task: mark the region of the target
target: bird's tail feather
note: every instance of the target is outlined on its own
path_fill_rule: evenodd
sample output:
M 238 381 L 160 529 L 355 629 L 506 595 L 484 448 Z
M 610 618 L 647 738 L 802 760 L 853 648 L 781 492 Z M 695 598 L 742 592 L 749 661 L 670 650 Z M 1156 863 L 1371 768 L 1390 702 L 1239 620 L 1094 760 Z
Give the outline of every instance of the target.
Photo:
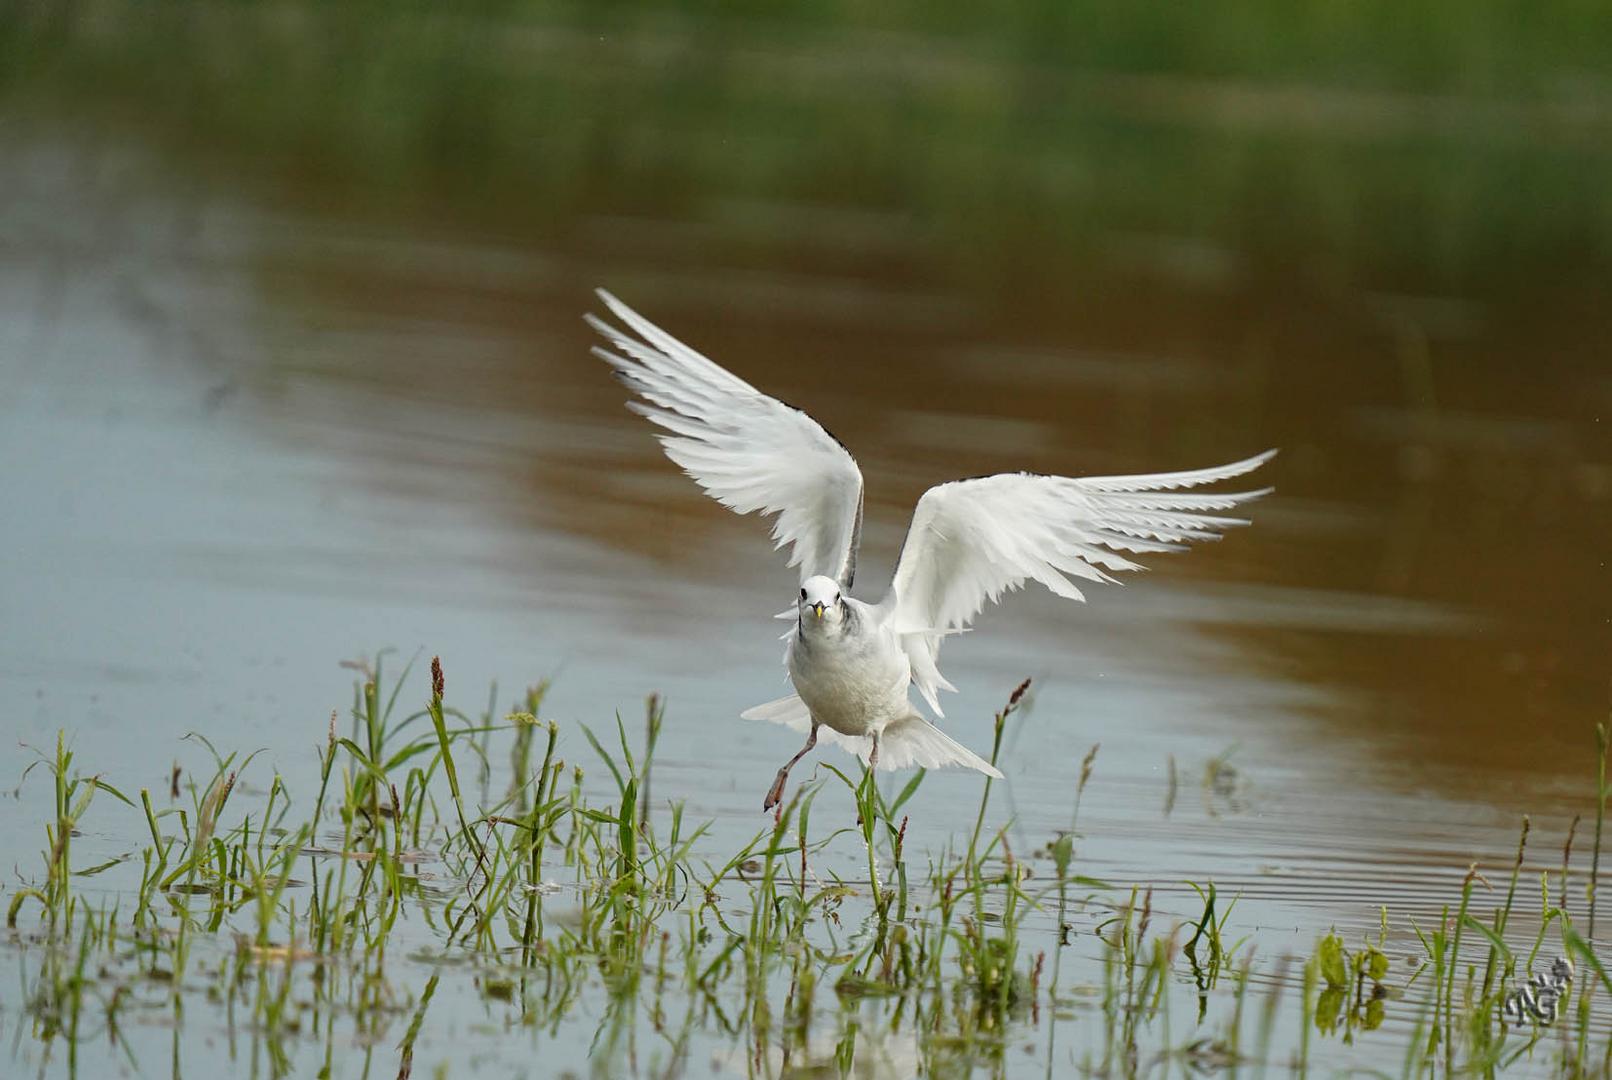
M 811 715 L 808 707 L 798 695 L 791 695 L 749 708 L 740 714 L 743 720 L 764 720 L 794 729 L 804 735 L 811 730 Z M 869 738 L 843 735 L 825 726 L 819 726 L 817 741 L 821 744 L 842 746 L 849 752 L 865 758 L 872 742 Z
M 782 698 L 749 708 L 740 714 L 743 720 L 765 720 L 786 726 L 804 733 L 810 730 L 811 720 L 809 709 L 798 695 L 792 694 Z
M 893 770 L 911 767 L 936 768 L 954 765 L 969 768 L 998 779 L 1002 778 L 1002 773 L 989 763 L 953 739 L 940 729 L 918 715 L 913 714 L 886 727 L 880 737 L 878 767 L 882 770 Z M 857 755 L 866 760 L 869 753 L 860 749 Z
M 881 771 L 889 771 L 913 767 L 934 768 L 961 765 L 995 778 L 1003 777 L 997 769 L 920 716 L 913 714 L 886 727 L 881 733 L 878 766 Z M 745 710 L 741 715 L 743 719 L 770 721 L 806 734 L 811 728 L 810 711 L 798 695 L 791 695 Z M 866 762 L 871 754 L 871 738 L 843 735 L 825 726 L 819 726 L 819 743 L 838 744 Z

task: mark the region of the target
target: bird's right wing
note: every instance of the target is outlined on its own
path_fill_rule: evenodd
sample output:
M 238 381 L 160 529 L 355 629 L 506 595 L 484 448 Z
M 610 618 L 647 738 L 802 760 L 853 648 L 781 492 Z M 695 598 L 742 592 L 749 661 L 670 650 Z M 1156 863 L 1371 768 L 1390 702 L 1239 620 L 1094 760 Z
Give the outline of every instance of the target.
M 1085 599 L 1070 577 L 1096 582 L 1114 582 L 1106 571 L 1140 570 L 1141 566 L 1117 552 L 1184 551 L 1187 541 L 1215 539 L 1224 528 L 1248 523 L 1242 519 L 1211 514 L 1264 495 L 1271 489 L 1227 494 L 1181 493 L 1177 491 L 1238 476 L 1258 468 L 1276 453 L 1271 451 L 1229 465 L 1194 471 L 1134 476 L 1075 478 L 1026 474 L 1003 474 L 944 484 L 929 489 L 918 502 L 889 592 L 879 606 L 880 614 L 900 636 L 911 663 L 913 681 L 938 716 L 937 690 L 953 689 L 939 673 L 936 663 L 943 634 L 963 629 L 986 604 L 1033 579 L 1063 598 Z
M 801 582 L 816 574 L 835 578 L 848 590 L 853 580 L 862 519 L 862 476 L 848 450 L 807 414 L 761 392 L 671 336 L 602 289 L 597 293 L 612 313 L 638 336 L 634 337 L 589 314 L 586 321 L 608 340 L 610 347 L 596 346 L 592 351 L 613 366 L 619 378 L 649 403 L 629 402 L 629 407 L 667 430 L 659 437 L 667 454 L 712 497 L 737 513 L 777 514 L 771 533 L 778 547 L 791 546 L 788 566 L 799 566 Z

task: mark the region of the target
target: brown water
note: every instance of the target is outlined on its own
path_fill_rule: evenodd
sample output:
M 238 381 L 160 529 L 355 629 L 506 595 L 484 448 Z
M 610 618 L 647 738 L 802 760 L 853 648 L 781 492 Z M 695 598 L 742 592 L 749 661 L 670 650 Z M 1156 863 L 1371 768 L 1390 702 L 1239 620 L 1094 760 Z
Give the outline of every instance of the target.
M 1372 928 L 1381 908 L 1426 920 L 1455 898 L 1468 865 L 1508 866 L 1522 813 L 1534 816 L 1530 867 L 1556 866 L 1570 818 L 1593 810 L 1593 724 L 1606 718 L 1612 639 L 1612 379 L 1606 306 L 1563 278 L 1508 296 L 1326 278 L 1293 252 L 1288 274 L 1251 270 L 1233 253 L 1116 232 L 1077 252 L 1079 289 L 1009 298 L 938 270 L 937 242 L 899 215 L 825 204 L 714 199 L 682 217 L 579 215 L 547 238 L 510 240 L 450 215 L 362 213 L 307 186 L 254 186 L 126 137 L 18 129 L 0 166 L 0 494 L 7 536 L 0 586 L 0 694 L 9 704 L 14 772 L 66 728 L 85 768 L 158 790 L 192 730 L 297 776 L 352 679 L 336 662 L 387 647 L 440 655 L 463 702 L 553 675 L 552 715 L 597 724 L 658 690 L 671 702 L 655 788 L 717 822 L 716 844 L 751 831 L 770 772 L 796 747 L 793 733 L 742 724 L 738 711 L 783 692 L 775 622 L 794 586 L 759 522 L 728 515 L 670 466 L 589 347 L 590 288 L 601 284 L 748 380 L 813 413 L 857 453 L 869 488 L 863 590 L 883 588 L 914 500 L 930 483 L 1003 469 L 1112 474 L 1210 465 L 1279 445 L 1252 527 L 1075 604 L 1018 593 L 946 648 L 949 730 L 977 749 L 989 745 L 989 716 L 1020 678 L 1035 677 L 1035 705 L 1009 734 L 1004 768 L 1018 846 L 1031 851 L 1068 823 L 1081 756 L 1102 744 L 1081 812 L 1083 873 L 1156 885 L 1178 915 L 1195 908 L 1187 880 L 1243 895 L 1234 920 L 1269 955 L 1306 952 L 1326 927 Z M 972 780 L 936 774 L 913 803 L 914 830 L 936 848 L 971 819 Z M 30 787 L 1 804 L 0 863 L 30 867 L 44 798 Z M 118 852 L 139 838 L 90 833 L 89 847 Z M 1231 753 L 1219 788 L 1202 782 L 1208 762 Z M 573 725 L 562 753 L 586 757 Z

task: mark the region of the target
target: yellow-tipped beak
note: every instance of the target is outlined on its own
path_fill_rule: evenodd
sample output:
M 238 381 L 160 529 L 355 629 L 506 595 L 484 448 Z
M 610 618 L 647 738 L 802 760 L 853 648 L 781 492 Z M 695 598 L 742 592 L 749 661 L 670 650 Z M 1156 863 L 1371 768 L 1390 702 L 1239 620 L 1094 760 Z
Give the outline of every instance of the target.
M 824 603 L 820 602 L 816 602 L 811 606 L 818 618 L 822 618 L 826 607 Z

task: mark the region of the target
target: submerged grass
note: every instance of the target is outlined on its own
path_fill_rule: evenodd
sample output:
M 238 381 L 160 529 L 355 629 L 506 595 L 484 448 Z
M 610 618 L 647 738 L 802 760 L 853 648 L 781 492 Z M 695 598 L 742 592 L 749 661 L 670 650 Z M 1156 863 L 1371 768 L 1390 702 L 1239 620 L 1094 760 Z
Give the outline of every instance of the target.
M 1590 1002 L 1612 979 L 1568 913 L 1541 873 L 1536 933 L 1526 954 L 1512 941 L 1530 825 L 1525 818 L 1502 905 L 1480 914 L 1491 883 L 1474 866 L 1434 926 L 1410 925 L 1425 954 L 1404 979 L 1392 974 L 1390 913 L 1382 909 L 1378 933 L 1355 943 L 1331 932 L 1308 955 L 1260 963 L 1250 939 L 1227 932 L 1234 908 L 1211 882 L 1193 885 L 1203 908 L 1196 917 L 1164 913 L 1149 886 L 1118 887 L 1076 872 L 1078 808 L 1096 763 L 1096 746 L 1080 764 L 1069 830 L 1026 859 L 1014 853 L 1007 821 L 995 826 L 988 779 L 965 847 L 911 858 L 907 808 L 925 780 L 921 770 L 887 794 L 865 768 L 806 783 L 735 852 L 713 859 L 706 825 L 689 822 L 682 802 L 654 803 L 649 788 L 665 703 L 649 698 L 641 744 L 618 713 L 613 734 L 581 728 L 611 793 L 601 801 L 579 767 L 558 757 L 560 725 L 541 715 L 546 684 L 527 690 L 518 711 L 472 717 L 447 705 L 445 673 L 434 658 L 426 706 L 398 717 L 406 668 L 387 691 L 379 660 L 360 665 L 347 736 L 333 717 L 322 747 L 311 816 L 300 821 L 287 779 L 246 786 L 254 755 L 220 754 L 198 736 L 212 763 L 173 806 L 158 810 L 146 789 L 137 804 L 100 776 L 81 774 L 65 736 L 38 762 L 53 780 L 40 877 L 13 892 L 6 917 L 24 962 L 24 1005 L 43 1064 L 63 1056 L 71 1074 L 90 1030 L 138 1071 L 128 1018 L 167 1017 L 177 1074 L 187 1002 L 224 1003 L 233 1059 L 236 1032 L 250 1032 L 253 1068 L 275 1077 L 306 1071 L 309 1044 L 321 1050 L 320 1073 L 369 1072 L 391 1017 L 407 1024 L 395 1047 L 398 1076 L 411 1075 L 444 980 L 469 978 L 483 1001 L 552 1036 L 600 1012 L 585 1057 L 597 1073 L 681 1074 L 698 1040 L 736 1047 L 736 1071 L 772 1076 L 809 1061 L 839 1075 L 1018 1071 L 1015 1030 L 1045 1026 L 1034 1073 L 1063 1061 L 1091 1076 L 1278 1066 L 1307 1074 L 1318 1037 L 1347 1044 L 1397 1018 L 1404 1074 L 1492 1073 L 1524 1062 L 1574 1076 L 1607 1071 L 1612 1045 Z M 72 841 L 99 794 L 123 804 L 144 846 L 99 865 L 77 866 Z M 405 947 L 427 973 L 416 996 L 387 982 L 387 953 Z M 829 1048 L 812 1043 L 823 989 L 848 1019 Z M 84 896 L 76 881 L 138 866 L 138 883 Z M 825 793 L 844 786 L 856 822 L 824 830 Z M 1018 686 L 994 720 L 993 763 L 1030 684 Z M 495 797 L 490 762 L 506 742 L 512 776 Z M 1195 998 L 1196 1016 L 1172 1026 L 1171 1002 L 1180 990 Z M 1086 1037 L 1058 1054 L 1059 1025 L 1079 1024 Z M 479 803 L 462 782 L 467 761 L 482 775 Z M 654 1032 L 654 1053 L 642 1057 L 640 1019 Z M 1252 1046 L 1244 1039 L 1245 1011 L 1258 1017 Z M 1297 1005 L 1282 1006 L 1286 986 L 1298 985 Z M 865 864 L 865 880 L 834 869 Z M 1077 959 L 1094 978 L 1070 980 Z

